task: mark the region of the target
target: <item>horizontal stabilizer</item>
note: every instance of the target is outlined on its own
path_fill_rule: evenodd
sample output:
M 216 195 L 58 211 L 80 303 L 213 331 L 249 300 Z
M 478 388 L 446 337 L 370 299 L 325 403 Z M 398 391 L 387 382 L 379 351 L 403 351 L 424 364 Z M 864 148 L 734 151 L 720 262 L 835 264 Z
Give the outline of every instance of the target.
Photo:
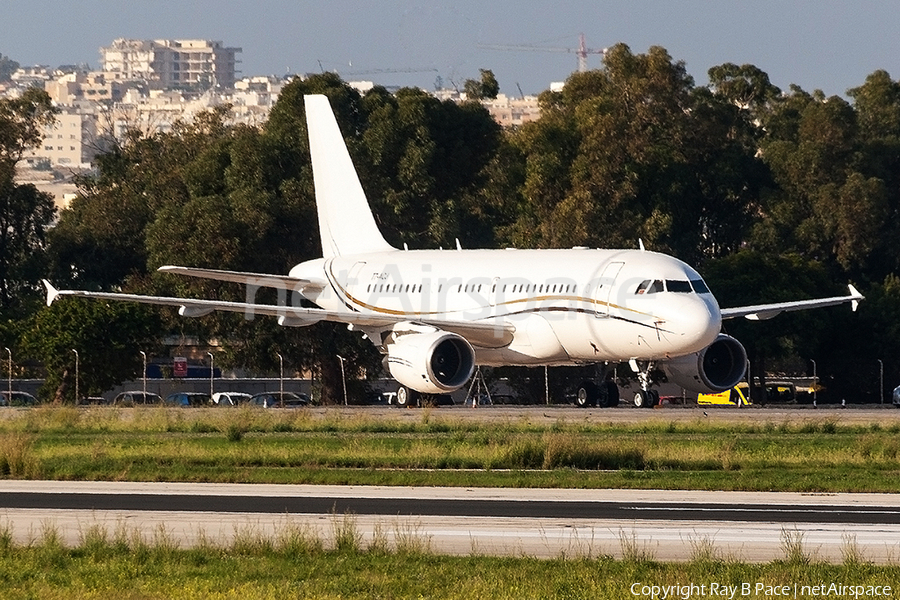
M 323 280 L 302 279 L 289 276 L 246 272 L 228 271 L 167 265 L 159 268 L 157 271 L 198 278 L 237 283 L 256 286 L 297 291 L 303 295 L 307 292 L 320 292 L 327 283 Z

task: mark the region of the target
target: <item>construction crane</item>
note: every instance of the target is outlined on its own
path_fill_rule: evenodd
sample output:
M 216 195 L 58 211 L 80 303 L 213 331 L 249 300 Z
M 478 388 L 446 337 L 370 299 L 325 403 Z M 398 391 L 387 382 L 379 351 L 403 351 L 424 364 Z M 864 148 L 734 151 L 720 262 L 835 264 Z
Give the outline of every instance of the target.
M 333 72 L 342 76 L 353 76 L 379 74 L 392 74 L 409 73 L 432 72 L 438 72 L 438 69 L 429 67 L 405 67 L 403 68 L 380 68 L 345 72 L 337 68 L 329 69 Z M 326 73 L 326 69 L 321 58 L 317 62 L 322 73 Z M 347 65 L 352 68 L 352 62 Z M 324 63 L 327 64 L 335 64 L 333 63 Z
M 602 55 L 606 53 L 607 48 L 599 49 L 587 48 L 584 34 L 579 34 L 579 46 L 575 48 L 552 47 L 535 45 L 478 45 L 479 48 L 497 50 L 526 51 L 536 51 L 559 52 L 573 53 L 577 55 L 578 65 L 578 72 L 584 72 L 588 70 L 587 63 L 587 56 L 590 54 L 598 54 Z
M 378 69 L 374 69 L 341 73 L 342 75 L 351 76 L 383 74 L 421 73 L 424 72 L 438 72 L 438 69 L 434 68 L 380 68 Z

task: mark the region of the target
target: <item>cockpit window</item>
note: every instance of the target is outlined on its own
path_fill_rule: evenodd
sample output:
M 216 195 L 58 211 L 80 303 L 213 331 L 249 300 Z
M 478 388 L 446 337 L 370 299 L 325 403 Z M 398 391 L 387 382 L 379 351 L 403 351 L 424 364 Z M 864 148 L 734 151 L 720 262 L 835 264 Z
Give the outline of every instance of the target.
M 691 284 L 695 292 L 699 294 L 705 294 L 710 293 L 710 291 L 705 283 L 702 279 L 696 279 L 690 281 Z
M 635 292 L 637 295 L 644 294 L 651 294 L 664 291 L 663 282 L 660 280 L 645 280 L 639 284 Z
M 666 289 L 668 292 L 683 293 L 690 293 L 693 291 L 690 282 L 685 280 L 666 280 Z

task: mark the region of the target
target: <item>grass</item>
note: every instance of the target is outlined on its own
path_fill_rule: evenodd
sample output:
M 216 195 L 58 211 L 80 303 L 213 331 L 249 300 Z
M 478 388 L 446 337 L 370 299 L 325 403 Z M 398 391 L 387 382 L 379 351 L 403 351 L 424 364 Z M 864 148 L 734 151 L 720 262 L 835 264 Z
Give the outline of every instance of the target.
M 796 589 L 798 598 L 823 597 L 810 591 L 817 585 L 889 586 L 900 590 L 900 565 L 875 566 L 864 561 L 850 543 L 842 564 L 828 564 L 812 560 L 802 547 L 802 538 L 786 532 L 784 557 L 765 564 L 746 564 L 716 556 L 705 539 L 692 546 L 690 560 L 680 563 L 660 563 L 626 531 L 621 533 L 622 557 L 574 555 L 547 560 L 530 557 L 450 556 L 435 555 L 424 545 L 409 545 L 402 534 L 391 537 L 379 532 L 364 540 L 351 516 L 332 515 L 332 537 L 327 540 L 289 523 L 273 534 L 264 535 L 250 527 L 237 530 L 229 540 L 202 539 L 194 548 L 181 548 L 163 527 L 147 538 L 121 524 L 112 533 L 99 526 L 86 527 L 75 547 L 65 547 L 53 526 L 45 526 L 32 541 L 14 544 L 9 526 L 0 525 L 0 581 L 5 599 L 99 599 L 212 598 L 249 600 L 275 598 L 430 598 L 463 599 L 594 598 L 598 599 L 634 597 L 633 591 L 654 586 L 721 585 L 786 585 Z
M 196 409 L 137 408 L 133 409 L 43 407 L 4 414 L 0 422 L 0 477 L 23 479 L 163 481 L 513 487 L 636 488 L 822 492 L 895 492 L 900 490 L 900 424 L 847 425 L 828 419 L 792 423 L 648 422 L 629 424 L 555 421 L 540 425 L 523 420 L 485 424 L 455 420 L 453 411 L 397 411 L 398 417 L 368 417 L 365 412 Z
M 520 419 L 486 425 L 455 420 L 452 411 L 402 411 L 392 418 L 371 418 L 362 413 L 307 411 L 136 409 L 45 407 L 3 413 L 0 419 L 0 477 L 21 479 L 141 480 L 522 487 L 599 487 L 821 491 L 898 491 L 900 426 L 888 423 L 849 425 L 826 419 L 798 422 L 721 423 L 652 421 L 633 424 L 557 420 L 543 425 Z M 333 514 L 323 534 L 288 521 L 267 535 L 250 526 L 238 527 L 228 539 L 214 539 L 199 532 L 194 547 L 182 547 L 162 525 L 147 537 L 123 524 L 110 531 L 98 525 L 84 526 L 77 544 L 68 548 L 50 523 L 21 543 L 0 519 L 0 597 L 13 599 L 292 598 L 633 598 L 632 587 L 719 584 L 791 585 L 799 598 L 822 597 L 810 590 L 820 584 L 889 586 L 900 591 L 900 565 L 871 565 L 851 535 L 843 539 L 840 565 L 819 561 L 796 529 L 782 531 L 781 556 L 766 564 L 746 564 L 720 554 L 711 538 L 690 539 L 685 562 L 662 564 L 633 532 L 620 531 L 617 557 L 573 553 L 550 560 L 526 556 L 491 557 L 473 550 L 470 556 L 440 556 L 414 526 L 377 527 L 370 537 L 359 533 L 354 515 Z

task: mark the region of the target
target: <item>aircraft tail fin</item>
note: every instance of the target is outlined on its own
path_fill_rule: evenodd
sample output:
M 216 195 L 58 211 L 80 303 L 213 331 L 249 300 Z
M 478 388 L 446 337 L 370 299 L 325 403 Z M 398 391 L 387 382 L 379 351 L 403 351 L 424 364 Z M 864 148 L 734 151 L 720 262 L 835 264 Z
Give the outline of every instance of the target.
M 378 228 L 327 97 L 323 95 L 306 95 L 304 99 L 320 232 L 324 258 L 341 255 L 387 251 L 395 249 L 386 242 Z

